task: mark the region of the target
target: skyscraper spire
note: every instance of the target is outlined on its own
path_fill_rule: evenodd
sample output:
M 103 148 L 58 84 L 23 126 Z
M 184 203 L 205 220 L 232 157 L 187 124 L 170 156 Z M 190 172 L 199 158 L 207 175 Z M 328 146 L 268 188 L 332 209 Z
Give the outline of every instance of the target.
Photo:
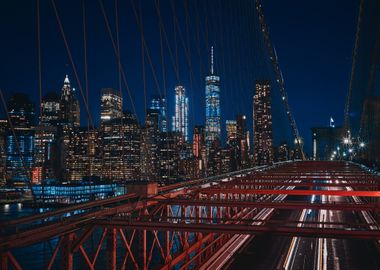
M 211 57 L 210 69 L 210 73 L 205 79 L 206 84 L 205 89 L 205 98 L 206 96 L 205 105 L 206 118 L 205 129 L 205 135 L 206 149 L 208 155 L 209 151 L 215 140 L 220 140 L 221 134 L 221 125 L 220 121 L 221 117 L 220 98 L 220 77 L 214 74 L 214 53 L 213 46 L 211 46 L 210 59 Z
M 67 74 L 65 77 L 64 84 L 70 84 L 70 82 Z
M 210 66 L 211 75 L 215 74 L 214 73 L 214 59 L 213 46 L 211 46 L 211 68 Z

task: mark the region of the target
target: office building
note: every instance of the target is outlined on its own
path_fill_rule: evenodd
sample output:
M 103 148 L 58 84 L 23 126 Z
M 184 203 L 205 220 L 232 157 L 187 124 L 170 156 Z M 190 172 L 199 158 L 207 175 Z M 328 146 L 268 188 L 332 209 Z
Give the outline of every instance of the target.
M 159 126 L 160 132 L 166 132 L 168 131 L 167 114 L 167 105 L 165 97 L 161 97 L 160 95 L 153 95 L 151 101 L 150 109 L 157 110 L 159 111 Z
M 227 147 L 226 150 L 228 150 L 229 155 L 227 155 L 227 152 L 224 153 L 224 157 L 223 157 L 225 166 L 228 162 L 228 168 L 231 170 L 235 170 L 238 168 L 239 158 L 239 142 L 237 136 L 237 121 L 235 120 L 226 120 L 227 143 Z M 228 161 L 226 164 L 226 159 L 228 157 Z
M 80 107 L 79 102 L 76 97 L 75 94 L 75 89 L 71 87 L 68 75 L 66 75 L 63 86 L 61 91 L 60 110 L 59 108 L 60 118 L 60 124 L 62 125 L 66 125 L 78 127 L 80 126 Z
M 100 140 L 99 135 L 97 130 L 86 127 L 75 127 L 71 129 L 69 141 L 71 142 L 68 146 L 67 151 L 66 180 L 73 181 L 77 181 L 88 180 L 95 176 L 98 176 L 100 173 L 100 162 L 99 158 L 100 154 L 100 148 L 99 150 Z
M 149 109 L 146 114 L 145 127 L 141 133 L 141 177 L 143 180 L 156 181 L 159 179 L 159 150 L 160 132 L 159 123 L 160 115 L 160 111 L 156 109 Z
M 105 88 L 101 90 L 101 111 L 100 115 L 101 123 L 102 124 L 107 121 L 123 117 L 122 116 L 122 104 L 123 102 L 122 97 L 120 91 L 115 90 L 110 88 Z
M 277 162 L 283 162 L 289 160 L 291 154 L 294 155 L 294 150 L 292 151 L 286 142 L 282 142 L 278 147 L 274 147 L 274 161 Z
M 193 132 L 193 140 L 192 153 L 195 160 L 195 177 L 200 177 L 203 175 L 207 161 L 206 155 L 205 136 L 204 131 L 205 133 L 204 126 L 195 126 Z
M 244 115 L 238 115 L 236 119 L 236 137 L 238 145 L 239 150 L 238 163 L 238 169 L 248 168 L 249 164 L 249 155 L 250 147 L 249 140 L 250 142 L 249 133 L 247 129 L 247 117 Z
M 59 124 L 60 110 L 60 96 L 53 92 L 50 92 L 43 96 L 41 104 L 41 113 L 39 119 L 39 124 L 35 128 L 35 139 L 34 143 L 35 147 L 35 158 L 32 176 L 34 183 L 40 183 L 46 179 L 53 179 L 57 176 L 54 167 L 54 161 L 56 158 L 57 150 L 56 145 L 58 133 L 57 125 Z
M 253 98 L 253 116 L 254 138 L 254 159 L 255 165 L 267 165 L 273 163 L 273 149 L 272 126 L 272 106 L 270 86 L 270 81 L 262 80 L 264 81 L 257 81 L 255 87 L 256 92 Z
M 34 112 L 34 104 L 29 100 L 28 96 L 22 93 L 15 93 L 10 99 L 8 105 L 8 111 L 11 123 L 9 123 L 6 133 L 6 163 L 7 177 L 12 183 L 23 186 L 28 185 L 32 181 L 31 174 L 34 162 L 34 119 L 35 115 Z
M 159 149 L 160 173 L 161 183 L 167 184 L 175 182 L 178 178 L 180 156 L 179 151 L 182 138 L 182 134 L 178 132 L 163 132 L 160 134 Z
M 220 97 L 220 77 L 214 73 L 214 58 L 213 47 L 211 47 L 211 57 L 210 72 L 208 76 L 206 76 L 205 81 L 206 85 L 205 89 L 206 105 L 205 111 L 206 115 L 205 134 L 206 148 L 208 152 L 212 145 L 215 140 L 220 140 L 221 136 L 221 120 Z
M 104 122 L 101 128 L 101 136 L 102 152 L 101 156 L 102 166 L 101 175 L 102 179 L 119 181 L 134 180 L 140 179 L 140 157 L 141 131 L 136 116 L 129 111 L 125 111 L 122 118 L 112 120 Z
M 188 99 L 186 96 L 185 89 L 183 86 L 179 85 L 175 87 L 175 114 L 172 119 L 172 131 L 181 133 L 184 140 L 184 141 L 188 141 L 188 116 L 189 110 L 188 103 Z

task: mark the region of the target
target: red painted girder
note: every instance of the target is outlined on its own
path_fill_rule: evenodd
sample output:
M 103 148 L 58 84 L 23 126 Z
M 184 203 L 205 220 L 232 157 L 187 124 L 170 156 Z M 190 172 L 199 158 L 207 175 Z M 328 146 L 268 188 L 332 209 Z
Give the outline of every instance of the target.
M 276 189 L 277 190 L 271 189 L 241 189 L 225 188 L 227 189 L 219 188 L 210 188 L 208 189 L 204 189 L 200 190 L 201 193 L 210 194 L 279 194 L 307 196 L 308 195 L 321 195 L 338 196 L 353 197 L 351 196 L 370 197 L 380 197 L 380 191 L 358 191 L 336 190 L 298 190 Z
M 259 208 L 264 208 L 287 209 L 320 209 L 331 210 L 354 211 L 373 211 L 380 210 L 380 203 L 357 204 L 353 203 L 321 203 L 299 202 L 300 201 L 292 202 L 288 201 L 280 202 L 267 202 L 265 201 L 261 202 L 233 200 L 197 200 L 175 199 L 176 200 L 164 201 L 165 204 L 173 205 L 196 206 L 204 206 L 227 207 L 236 207 Z
M 90 213 L 79 216 L 75 216 L 72 218 L 68 218 L 65 220 L 46 224 L 36 228 L 33 227 L 24 231 L 1 237 L 0 238 L 0 251 L 33 244 L 36 243 L 47 240 L 54 237 L 63 235 L 80 229 L 92 224 L 93 220 L 107 216 L 112 216 L 118 213 L 124 213 L 133 211 L 157 204 L 158 201 L 147 200 L 149 201 L 140 201 L 136 203 L 131 203 L 107 209 L 101 210 L 97 213 Z
M 75 205 L 48 212 L 38 214 L 24 217 L 10 220 L 8 221 L 0 222 L 0 227 L 12 226 L 16 226 L 21 224 L 30 223 L 36 222 L 41 220 L 63 215 L 79 210 L 84 210 L 97 207 L 104 206 L 114 203 L 119 203 L 124 200 L 128 200 L 137 197 L 137 195 L 133 193 L 129 194 L 110 198 L 102 200 L 98 200 Z
M 357 183 L 355 180 L 355 182 L 339 183 L 331 182 L 333 183 L 326 183 L 304 182 L 298 182 L 284 181 L 280 181 L 276 180 L 276 182 L 264 181 L 242 181 L 236 182 L 234 181 L 226 183 L 222 183 L 217 186 L 224 187 L 229 187 L 240 186 L 242 187 L 250 185 L 267 186 L 289 186 L 312 187 L 344 187 L 348 186 L 353 187 L 376 188 L 380 188 L 380 183 L 376 184 L 366 183 L 361 182 Z
M 169 231 L 179 231 L 194 232 L 213 233 L 236 234 L 263 234 L 267 233 L 279 235 L 307 237 L 326 238 L 345 238 L 376 239 L 380 239 L 380 230 L 352 230 L 351 228 L 345 229 L 322 228 L 294 227 L 263 225 L 258 226 L 252 225 L 230 224 L 206 224 L 202 223 L 194 224 L 179 223 L 157 222 L 150 221 L 148 222 L 140 222 L 142 221 L 131 222 L 127 220 L 105 220 L 97 222 L 97 225 L 102 226 L 124 228 L 129 229 Z
M 274 174 L 258 175 L 250 175 L 242 177 L 237 177 L 234 179 L 239 180 L 254 180 L 271 179 L 294 180 L 302 180 L 306 179 L 315 180 L 331 180 L 335 181 L 336 180 L 340 181 L 345 180 L 358 180 L 379 181 L 380 179 L 380 178 L 372 175 L 340 175 L 342 174 L 334 175 L 319 175 L 315 174 L 311 175 L 301 174 L 284 174 L 272 173 Z

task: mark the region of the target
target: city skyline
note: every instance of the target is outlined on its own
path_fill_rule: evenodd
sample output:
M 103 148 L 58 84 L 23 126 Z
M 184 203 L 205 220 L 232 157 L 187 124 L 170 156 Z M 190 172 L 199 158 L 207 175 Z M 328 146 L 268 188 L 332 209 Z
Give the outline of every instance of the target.
M 339 104 L 333 101 L 338 96 L 344 95 L 346 92 L 351 62 L 347 59 L 351 57 L 353 36 L 352 31 L 355 27 L 357 4 L 353 1 L 348 3 L 337 18 L 329 17 L 329 27 L 341 28 L 345 30 L 340 32 L 342 38 L 330 39 L 329 42 L 339 42 L 339 50 L 332 53 L 337 65 L 342 68 L 330 67 L 334 70 L 338 69 L 342 71 L 339 76 L 341 82 L 340 86 L 333 86 L 325 81 L 318 83 L 319 89 L 312 90 L 314 84 L 309 80 L 306 87 L 306 80 L 298 80 L 299 67 L 302 63 L 302 55 L 295 55 L 294 46 L 286 46 L 297 41 L 306 42 L 312 53 L 312 59 L 324 59 L 319 57 L 322 51 L 318 46 L 312 43 L 312 35 L 305 32 L 304 27 L 293 28 L 309 38 L 303 40 L 283 38 L 281 23 L 283 16 L 277 16 L 280 9 L 275 8 L 279 4 L 265 3 L 266 16 L 271 26 L 274 40 L 281 64 L 287 67 L 283 69 L 285 79 L 289 95 L 289 102 L 294 111 L 296 121 L 299 127 L 301 135 L 304 139 L 307 152 L 311 153 L 310 127 L 317 125 L 326 125 L 330 116 L 336 119 L 337 126 L 342 123 L 343 115 L 343 103 Z M 178 82 L 177 72 L 183 84 L 189 91 L 189 116 L 190 126 L 204 124 L 204 115 L 196 109 L 202 107 L 203 79 L 207 74 L 209 47 L 214 44 L 216 52 L 220 57 L 216 64 L 219 75 L 223 78 L 221 96 L 222 107 L 227 109 L 222 111 L 221 130 L 224 130 L 225 120 L 233 118 L 235 115 L 244 113 L 250 116 L 249 110 L 250 104 L 244 94 L 230 98 L 236 87 L 232 88 L 231 78 L 236 78 L 234 85 L 239 84 L 241 75 L 233 71 L 233 68 L 226 67 L 226 63 L 232 63 L 229 57 L 224 55 L 228 48 L 234 55 L 243 55 L 244 51 L 252 55 L 250 50 L 233 48 L 230 34 L 225 34 L 223 40 L 218 29 L 214 27 L 215 33 L 210 32 L 207 46 L 201 43 L 201 52 L 200 62 L 194 58 L 198 53 L 197 42 L 192 41 L 194 48 L 192 86 L 189 76 L 186 72 L 186 54 L 183 50 L 179 35 L 177 39 L 180 64 L 176 70 L 172 67 L 170 54 L 167 50 L 165 56 L 166 76 L 166 86 L 164 90 L 161 75 L 157 76 L 162 94 L 166 93 L 169 114 L 172 115 L 174 108 L 174 98 L 169 98 L 168 94 Z M 107 67 L 107 72 L 101 74 L 90 65 L 89 70 L 90 111 L 94 115 L 98 115 L 100 108 L 99 99 L 100 89 L 106 87 L 119 88 L 117 67 L 107 33 L 97 5 L 88 8 L 88 14 L 99 14 L 98 19 L 90 20 L 101 27 L 102 42 L 94 36 L 92 26 L 88 28 L 89 59 L 90 63 L 94 63 L 94 52 L 99 51 L 95 45 L 97 42 L 102 47 L 106 48 L 104 56 L 96 55 L 102 65 Z M 44 93 L 53 89 L 60 89 L 60 78 L 65 74 L 69 74 L 73 84 L 79 93 L 79 88 L 58 33 L 52 37 L 51 41 L 47 41 L 47 30 L 52 29 L 57 29 L 55 18 L 49 18 L 48 14 L 52 12 L 51 7 L 42 5 L 42 21 L 51 22 L 48 29 L 42 28 L 42 44 L 44 48 L 50 43 L 55 45 L 43 50 L 42 65 L 43 74 L 42 89 Z M 36 60 L 26 56 L 25 67 L 17 74 L 25 80 L 14 80 L 15 69 L 11 66 L 6 70 L 1 70 L 0 74 L 7 77 L 1 86 L 8 99 L 10 93 L 16 91 L 30 92 L 32 100 L 38 101 L 38 87 L 36 69 Z M 142 93 L 143 86 L 140 80 L 141 72 L 141 61 L 134 52 L 133 56 L 129 58 L 133 61 L 126 61 L 139 68 L 132 68 L 125 64 L 125 58 L 122 59 L 126 69 L 127 80 L 131 82 L 131 88 L 135 90 L 133 94 L 140 96 L 135 100 L 143 100 Z M 76 64 L 81 66 L 82 53 L 77 51 L 83 46 L 81 34 L 78 28 L 73 28 L 69 25 L 65 25 L 66 35 L 73 38 L 71 48 L 77 47 L 75 54 Z M 308 106 L 315 112 L 307 115 L 300 110 L 298 104 L 308 102 L 312 104 L 311 92 L 320 93 L 318 99 L 328 103 L 327 110 L 322 110 Z M 146 56 L 146 76 L 151 79 L 147 80 L 148 97 L 152 94 L 159 94 Z M 137 52 L 139 48 L 138 43 L 131 48 L 121 39 L 122 55 L 126 56 L 130 55 L 130 51 Z M 285 8 L 289 15 L 297 11 L 293 6 L 298 6 L 298 12 L 303 9 L 310 12 L 310 8 L 300 3 L 292 3 L 291 6 Z M 158 50 L 152 50 L 153 41 L 147 40 L 151 53 L 152 60 L 156 63 L 160 62 Z M 308 25 L 315 27 L 313 20 L 323 5 L 313 5 L 316 11 L 307 20 Z M 128 95 L 123 84 L 124 107 L 133 111 Z M 16 26 L 19 32 L 25 31 L 19 28 L 24 24 L 24 20 L 31 20 L 34 15 L 30 11 Z M 142 105 L 136 106 L 139 122 L 142 123 L 145 114 L 142 103 L 138 103 Z M 137 30 L 128 30 L 126 36 L 131 37 L 138 42 L 140 38 Z M 67 24 L 66 13 L 66 7 L 57 2 L 58 10 L 62 9 L 62 21 Z M 253 81 L 237 91 L 252 91 L 254 87 Z M 120 27 L 125 29 L 124 11 L 120 11 Z M 80 5 L 74 19 L 79 26 L 81 23 Z M 227 13 L 227 6 L 222 3 L 217 7 L 218 12 Z M 315 40 L 322 38 L 326 39 L 325 35 L 317 31 L 315 35 Z M 329 14 L 333 14 L 339 5 L 331 4 Z M 167 29 L 168 40 L 174 40 L 173 33 Z M 227 103 L 230 99 L 235 106 L 233 110 L 227 107 Z M 321 85 L 329 85 L 329 88 L 342 89 L 332 92 Z M 7 3 L 5 7 L 11 10 L 16 8 L 13 4 Z M 78 71 L 84 88 L 82 67 Z M 36 52 L 34 45 L 27 48 L 27 52 Z M 112 6 L 108 5 L 109 20 L 112 16 Z M 29 37 L 34 38 L 35 29 L 30 29 Z M 10 42 L 22 41 L 22 35 L 15 38 Z M 296 38 L 297 32 L 285 31 Z M 130 25 L 136 24 L 131 13 Z M 86 114 L 82 113 L 82 122 L 86 122 Z M 155 15 L 154 11 L 147 10 L 147 15 Z M 252 131 L 252 125 L 250 120 L 247 128 Z M 172 42 L 170 50 L 175 51 L 175 46 Z M 163 4 L 163 11 L 171 8 Z M 297 65 L 289 65 L 295 58 Z M 180 27 L 186 28 L 185 22 L 180 23 Z M 19 58 L 15 56 L 15 63 L 20 63 Z M 9 49 L 8 44 L 3 44 L 5 50 Z M 98 127 L 98 119 L 94 116 L 95 123 Z M 130 5 L 121 10 L 130 10 Z M 328 72 L 320 75 L 329 77 Z M 221 40 L 228 42 L 222 46 Z M 147 8 L 150 4 L 154 7 L 154 3 L 147 3 Z M 242 20 L 250 18 L 243 15 Z M 195 69 L 194 66 L 200 66 L 203 72 L 199 68 Z M 7 13 L 2 17 L 7 19 Z M 46 57 L 49 53 L 53 57 Z M 29 8 L 32 12 L 35 7 Z M 170 24 L 166 20 L 164 24 Z M 283 27 L 289 27 L 288 23 Z M 82 98 L 78 97 L 82 104 Z M 133 76 L 137 72 L 138 76 Z M 105 56 L 109 57 L 106 61 Z M 193 132 L 190 128 L 189 133 Z M 9 57 L 8 53 L 5 58 Z
M 319 1 L 233 0 L 96 0 L 13 0 L 0 3 L 0 29 L 3 39 L 0 45 L 0 115 L 0 269 L 17 269 L 113 269 L 182 269 L 266 269 L 270 270 L 329 269 L 378 269 L 380 265 L 380 66 L 380 0 Z

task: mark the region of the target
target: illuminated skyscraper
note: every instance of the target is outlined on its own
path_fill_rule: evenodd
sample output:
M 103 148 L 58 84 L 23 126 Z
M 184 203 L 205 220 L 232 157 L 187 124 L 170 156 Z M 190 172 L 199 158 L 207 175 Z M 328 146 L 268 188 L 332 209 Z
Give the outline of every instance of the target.
M 188 99 L 185 94 L 185 89 L 183 86 L 179 85 L 175 87 L 175 114 L 172 119 L 172 131 L 179 132 L 181 133 L 184 138 L 185 141 L 188 141 L 188 109 L 189 111 L 188 103 Z
M 122 117 L 122 98 L 120 92 L 110 88 L 105 88 L 101 90 L 101 124 L 102 124 L 106 121 Z
M 141 157 L 140 155 L 141 163 L 141 176 L 143 180 L 157 181 L 159 178 L 159 150 L 158 146 L 160 139 L 159 121 L 160 111 L 156 109 L 149 109 L 146 114 L 145 127 L 141 133 Z
M 40 124 L 52 126 L 57 124 L 58 121 L 60 116 L 60 96 L 53 92 L 48 92 L 42 99 L 41 107 Z
M 67 175 L 65 180 L 76 181 L 80 181 L 84 178 L 88 178 L 92 176 L 100 174 L 99 168 L 100 162 L 97 158 L 99 155 L 99 151 L 100 139 L 97 130 L 93 129 L 91 130 L 87 127 L 75 127 L 70 134 L 70 143 L 68 146 L 67 164 L 66 171 Z
M 204 145 L 204 127 L 202 126 L 196 126 L 194 127 L 193 136 L 193 156 L 197 158 L 201 158 L 202 153 L 202 149 Z
M 199 177 L 203 176 L 207 160 L 205 150 L 206 150 L 205 145 L 204 126 L 196 126 L 194 127 L 193 136 L 193 143 L 192 150 L 194 158 L 196 163 L 195 168 L 195 177 Z
M 237 131 L 237 121 L 235 120 L 226 120 L 227 143 L 227 149 L 230 151 L 224 151 L 223 153 L 224 165 L 228 167 L 231 170 L 235 170 L 238 168 L 239 158 L 239 141 L 237 137 L 238 136 Z
M 79 102 L 75 96 L 75 91 L 74 87 L 72 90 L 68 76 L 67 74 L 64 81 L 64 84 L 61 91 L 60 112 L 60 120 L 62 125 L 76 126 L 80 126 L 80 109 Z
M 70 180 L 70 174 L 68 171 L 71 165 L 69 164 L 70 160 L 68 155 L 70 148 L 73 144 L 72 139 L 74 139 L 73 134 L 76 128 L 80 126 L 80 106 L 78 101 L 75 95 L 75 89 L 71 87 L 68 75 L 66 75 L 63 86 L 61 92 L 58 127 L 57 144 L 57 157 L 55 161 L 55 169 L 58 180 Z
M 265 165 L 273 163 L 273 149 L 272 126 L 271 98 L 270 85 L 270 81 L 263 80 L 265 81 L 256 81 L 256 92 L 253 99 L 253 117 L 254 121 L 253 125 L 254 129 L 254 157 L 256 165 Z
M 237 126 L 236 124 L 237 132 L 237 139 L 239 150 L 238 165 L 240 166 L 237 168 L 241 169 L 247 167 L 249 164 L 249 134 L 247 130 L 247 119 L 245 115 L 238 115 L 236 119 Z
M 165 97 L 162 97 L 158 95 L 153 95 L 151 101 L 150 109 L 158 110 L 159 112 L 159 128 L 161 132 L 167 132 L 167 106 Z
M 53 92 L 49 92 L 42 98 L 40 119 L 39 124 L 35 129 L 35 160 L 33 170 L 33 183 L 40 183 L 44 179 L 50 179 L 55 178 L 55 173 L 53 163 L 55 157 L 54 156 L 57 152 L 55 148 L 55 144 L 57 139 L 57 123 L 59 123 L 60 111 L 60 96 Z
M 180 143 L 182 134 L 178 132 L 162 132 L 160 136 L 159 147 L 160 174 L 161 180 L 163 183 L 167 184 L 177 180 L 179 173 L 180 149 Z
M 105 122 L 102 126 L 101 134 L 102 148 L 102 178 L 104 179 L 121 181 L 128 180 L 136 180 L 140 179 L 140 149 L 141 131 L 137 121 L 136 115 L 128 111 L 124 111 L 122 119 L 115 119 Z
M 14 131 L 9 127 L 6 136 L 6 155 L 7 177 L 9 179 L 13 182 L 25 185 L 27 181 L 31 181 L 31 171 L 33 166 L 34 160 L 34 105 L 25 94 L 19 93 L 15 93 L 11 98 L 8 104 L 8 110 Z
M 226 120 L 226 125 L 227 139 L 227 143 L 228 145 L 232 145 L 235 140 L 236 142 L 237 134 L 237 122 L 234 120 Z
M 206 123 L 205 128 L 206 142 L 207 152 L 211 147 L 214 140 L 219 139 L 220 141 L 221 131 L 221 124 L 220 95 L 220 77 L 214 74 L 214 66 L 213 47 L 211 47 L 211 58 L 210 73 L 205 79 L 206 85 L 205 89 L 206 105 Z
M 33 182 L 36 183 L 41 183 L 43 179 L 50 179 L 55 178 L 55 173 L 53 163 L 55 156 L 57 152 L 55 146 L 57 138 L 57 126 L 45 125 L 41 124 L 35 127 L 34 148 L 35 146 L 34 153 Z

